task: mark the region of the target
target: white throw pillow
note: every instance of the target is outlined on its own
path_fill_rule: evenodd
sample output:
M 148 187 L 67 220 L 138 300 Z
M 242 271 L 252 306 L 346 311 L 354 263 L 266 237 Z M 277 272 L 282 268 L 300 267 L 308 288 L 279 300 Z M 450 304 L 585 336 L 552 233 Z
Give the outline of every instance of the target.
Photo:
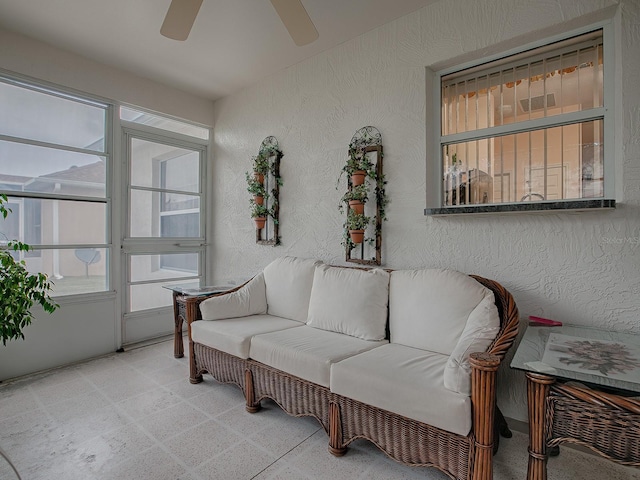
M 200 308 L 203 320 L 216 320 L 241 317 L 259 314 L 263 314 L 267 312 L 267 303 L 266 299 L 264 275 L 261 273 L 257 275 L 241 288 L 234 292 L 227 294 L 207 299 L 200 303 Z
M 386 324 L 388 312 L 389 273 L 381 269 L 365 270 L 349 268 L 334 267 L 323 265 L 316 268 L 312 286 L 307 325 L 312 327 L 345 334 L 366 340 L 384 340 L 386 335 Z
M 480 303 L 487 294 L 493 295 L 491 291 L 467 275 L 456 271 L 433 269 L 423 270 L 398 270 L 391 273 L 389 297 L 389 321 L 391 342 L 429 351 L 450 355 L 456 347 L 471 313 Z
M 310 296 L 315 268 L 321 261 L 313 259 L 304 259 L 293 257 L 283 257 L 275 260 L 265 267 L 263 272 L 266 286 L 266 298 L 268 306 L 267 313 L 277 316 L 306 323 L 308 313 Z
M 444 386 L 450 390 L 467 395 L 471 395 L 471 366 L 469 362 L 470 354 L 476 352 L 485 352 L 497 335 L 500 328 L 500 320 L 493 293 L 489 291 L 479 304 L 470 314 L 465 327 L 455 348 L 449 358 L 444 371 Z

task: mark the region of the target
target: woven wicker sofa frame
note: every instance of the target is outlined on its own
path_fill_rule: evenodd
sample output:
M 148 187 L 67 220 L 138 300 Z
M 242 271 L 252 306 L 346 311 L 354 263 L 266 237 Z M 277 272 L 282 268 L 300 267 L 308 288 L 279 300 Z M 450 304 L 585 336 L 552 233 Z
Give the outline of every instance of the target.
M 406 417 L 333 393 L 329 389 L 250 359 L 243 359 L 195 342 L 191 338 L 191 323 L 201 319 L 199 304 L 209 297 L 185 297 L 189 335 L 190 382 L 195 384 L 202 381 L 204 373 L 210 373 L 218 382 L 234 384 L 241 388 L 245 396 L 247 412 L 254 413 L 260 410 L 260 401 L 268 398 L 274 401 L 287 413 L 294 416 L 311 416 L 316 418 L 329 436 L 329 451 L 336 456 L 344 455 L 350 442 L 360 438 L 369 440 L 392 459 L 409 466 L 428 466 L 437 468 L 452 478 L 460 480 L 490 480 L 493 476 L 492 460 L 496 430 L 496 381 L 498 367 L 517 335 L 519 318 L 517 308 L 511 294 L 497 282 L 475 275 L 470 276 L 493 291 L 501 322 L 500 331 L 486 352 L 472 354 L 470 360 L 472 368 L 472 428 L 467 436 L 458 435 Z

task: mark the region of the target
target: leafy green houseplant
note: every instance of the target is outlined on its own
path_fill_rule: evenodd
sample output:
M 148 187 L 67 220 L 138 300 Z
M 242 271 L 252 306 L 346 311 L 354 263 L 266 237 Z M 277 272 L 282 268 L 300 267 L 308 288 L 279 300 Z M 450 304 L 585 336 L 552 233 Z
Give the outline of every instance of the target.
M 32 274 L 27 270 L 24 260 L 18 261 L 13 257 L 12 252 L 27 252 L 33 249 L 27 244 L 17 241 L 8 241 L 6 246 L 0 246 L 0 335 L 3 345 L 6 345 L 7 340 L 24 339 L 23 329 L 31 323 L 33 319 L 31 309 L 36 303 L 42 306 L 45 312 L 52 313 L 60 306 L 53 301 L 49 295 L 52 285 L 49 281 L 47 275 L 42 273 Z M 8 200 L 6 194 L 0 194 L 0 213 L 4 219 L 12 211 L 4 205 Z
M 349 210 L 345 224 L 345 229 L 349 232 L 350 240 L 353 244 L 357 244 L 362 243 L 367 226 L 369 225 L 371 221 L 370 217 L 357 213 L 353 210 Z
M 256 203 L 252 198 L 251 203 L 251 217 L 253 218 L 256 225 L 256 228 L 260 229 L 264 228 L 267 216 L 270 214 L 269 209 L 264 205 Z

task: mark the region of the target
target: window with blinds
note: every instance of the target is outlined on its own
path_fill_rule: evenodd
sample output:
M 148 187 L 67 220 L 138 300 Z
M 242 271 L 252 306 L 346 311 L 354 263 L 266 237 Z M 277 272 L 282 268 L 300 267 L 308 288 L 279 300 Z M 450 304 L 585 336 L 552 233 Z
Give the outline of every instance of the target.
M 604 197 L 604 55 L 602 30 L 593 32 L 441 77 L 441 159 L 443 175 L 443 206 L 572 200 Z

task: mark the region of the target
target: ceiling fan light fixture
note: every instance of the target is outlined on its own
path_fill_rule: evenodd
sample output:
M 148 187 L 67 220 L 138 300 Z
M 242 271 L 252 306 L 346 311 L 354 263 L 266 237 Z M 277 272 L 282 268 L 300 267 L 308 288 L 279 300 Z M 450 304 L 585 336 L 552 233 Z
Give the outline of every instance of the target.
M 172 0 L 160 30 L 161 35 L 174 40 L 183 41 L 187 39 L 189 35 L 198 13 L 202 4 L 203 0 Z
M 298 46 L 303 46 L 311 43 L 316 40 L 319 36 L 318 32 L 302 3 L 301 0 L 270 0 L 273 6 L 289 33 L 294 42 Z

